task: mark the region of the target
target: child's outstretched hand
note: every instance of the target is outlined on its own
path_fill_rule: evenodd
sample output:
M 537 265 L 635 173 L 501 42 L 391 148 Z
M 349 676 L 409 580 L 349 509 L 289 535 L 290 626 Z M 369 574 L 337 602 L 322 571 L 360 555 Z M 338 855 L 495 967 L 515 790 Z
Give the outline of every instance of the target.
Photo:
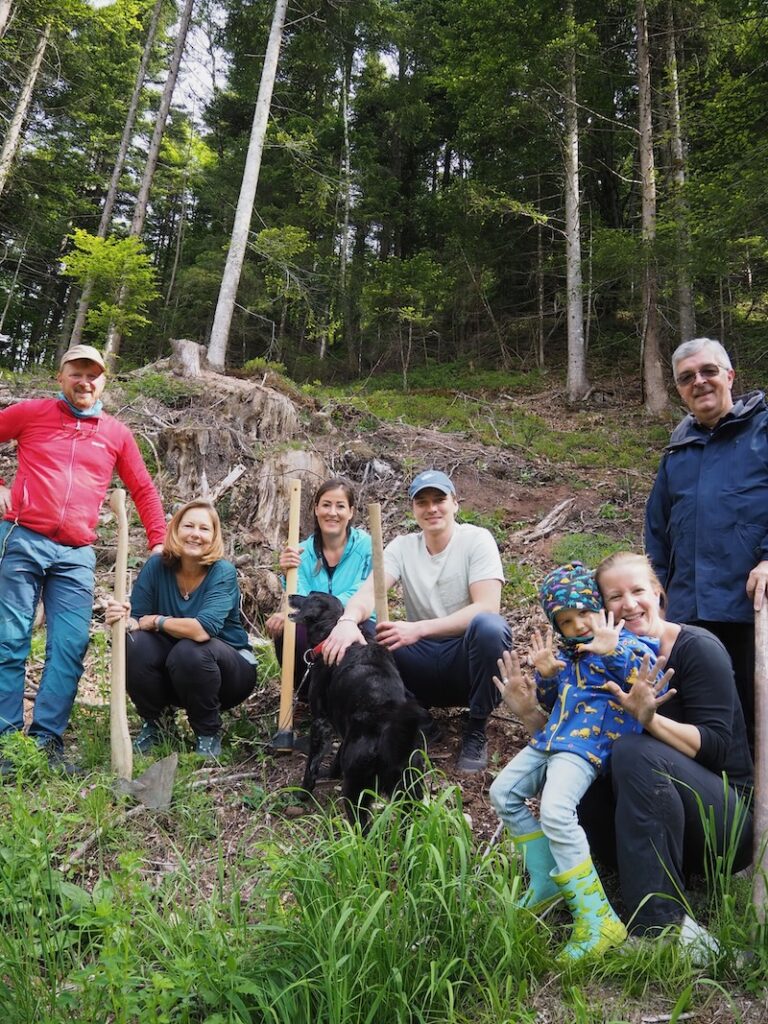
M 590 651 L 595 654 L 602 655 L 614 652 L 618 646 L 620 632 L 624 626 L 624 618 L 614 625 L 614 617 L 612 611 L 606 616 L 605 610 L 596 613 L 598 617 L 598 626 L 595 630 L 592 640 L 586 644 L 578 644 L 576 649 L 580 652 Z
M 540 630 L 534 630 L 532 635 L 528 654 L 530 662 L 542 678 L 550 678 L 558 674 L 565 666 L 565 662 L 557 658 L 554 649 L 552 628 L 548 627 L 543 639 Z

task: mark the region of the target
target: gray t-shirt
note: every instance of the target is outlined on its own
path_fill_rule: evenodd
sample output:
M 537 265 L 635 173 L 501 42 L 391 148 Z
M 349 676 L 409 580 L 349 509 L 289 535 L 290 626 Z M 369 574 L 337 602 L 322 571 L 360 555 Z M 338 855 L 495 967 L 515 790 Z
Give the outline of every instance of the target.
M 452 537 L 445 549 L 434 556 L 428 552 L 422 532 L 398 536 L 387 545 L 384 554 L 385 573 L 401 583 L 408 621 L 418 621 L 445 617 L 469 605 L 472 600 L 469 589 L 471 584 L 488 579 L 504 580 L 503 568 L 497 544 L 488 530 L 469 524 L 455 524 Z

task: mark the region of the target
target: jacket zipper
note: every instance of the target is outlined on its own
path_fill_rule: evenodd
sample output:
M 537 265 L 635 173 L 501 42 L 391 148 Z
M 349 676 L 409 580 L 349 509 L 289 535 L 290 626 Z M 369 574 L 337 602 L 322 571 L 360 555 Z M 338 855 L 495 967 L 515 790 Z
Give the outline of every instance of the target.
M 559 699 L 560 705 L 560 713 L 558 721 L 547 742 L 545 749 L 549 750 L 553 741 L 562 725 L 565 714 L 566 700 L 567 693 L 571 687 L 570 683 L 564 686 Z

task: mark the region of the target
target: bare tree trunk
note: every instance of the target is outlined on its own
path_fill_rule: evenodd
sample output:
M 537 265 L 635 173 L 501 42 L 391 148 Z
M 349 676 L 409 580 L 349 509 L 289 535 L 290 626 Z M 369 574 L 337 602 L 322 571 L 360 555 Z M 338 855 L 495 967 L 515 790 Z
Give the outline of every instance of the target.
M 218 299 L 209 348 L 209 362 L 215 369 L 224 370 L 229 334 L 239 281 L 244 260 L 268 122 L 271 100 L 275 80 L 288 0 L 276 0 L 270 34 L 264 61 L 246 161 L 230 244 Z
M 642 190 L 642 235 L 646 250 L 643 280 L 643 293 L 644 325 L 642 345 L 642 364 L 645 408 L 655 416 L 667 412 L 668 400 L 661 364 L 657 299 L 657 276 L 651 250 L 656 234 L 656 197 L 653 143 L 651 79 L 646 0 L 637 0 L 637 50 L 639 129 L 639 156 Z
M 686 179 L 686 157 L 682 134 L 679 84 L 677 64 L 673 3 L 669 0 L 667 7 L 667 61 L 669 121 L 672 164 L 672 188 L 677 228 L 677 289 L 680 342 L 696 338 L 696 329 L 694 299 L 688 264 L 690 236 L 688 226 L 688 210 L 683 191 Z
M 8 26 L 10 18 L 12 6 L 12 0 L 0 0 L 0 38 L 2 38 Z
M 97 237 L 106 239 L 116 199 L 118 188 L 128 150 L 133 133 L 140 99 L 163 5 L 165 0 L 156 0 L 147 34 L 143 53 L 126 117 L 122 136 L 104 203 L 97 232 Z M 81 342 L 93 286 L 92 281 L 88 280 L 85 284 L 79 301 L 77 313 L 70 340 L 70 348 Z
M 564 144 L 565 190 L 566 281 L 567 299 L 567 338 L 568 362 L 566 388 L 568 402 L 575 403 L 580 401 L 589 393 L 590 387 L 586 372 L 586 357 L 584 337 L 581 254 L 578 113 L 576 83 L 576 50 L 574 41 L 569 49 L 567 93 L 565 108 L 565 137 Z M 569 2 L 567 10 L 569 22 L 573 26 L 573 3 Z
M 50 36 L 52 24 L 49 20 L 40 36 L 20 95 L 0 152 L 0 196 L 4 190 L 19 146 L 22 127 L 28 112 L 37 78 L 42 64 L 45 52 Z
M 536 350 L 536 363 L 539 368 L 543 368 L 545 359 L 545 291 L 544 268 L 543 237 L 543 226 L 540 219 L 537 223 L 537 256 L 536 269 L 537 291 L 537 327 Z M 537 210 L 541 214 L 541 176 L 540 173 L 537 177 Z
M 161 144 L 185 46 L 195 0 L 185 0 L 178 28 L 173 52 L 156 119 L 129 232 L 129 237 L 138 237 L 142 234 L 146 217 L 149 196 L 159 156 Z M 109 367 L 113 368 L 120 349 L 122 338 L 120 332 L 112 325 L 108 332 L 104 353 Z M 124 293 L 121 292 L 120 305 Z
M 30 233 L 28 232 L 18 257 L 12 281 L 8 290 L 7 298 L 0 319 L 0 334 L 2 334 L 6 318 L 13 298 L 20 271 L 25 256 Z

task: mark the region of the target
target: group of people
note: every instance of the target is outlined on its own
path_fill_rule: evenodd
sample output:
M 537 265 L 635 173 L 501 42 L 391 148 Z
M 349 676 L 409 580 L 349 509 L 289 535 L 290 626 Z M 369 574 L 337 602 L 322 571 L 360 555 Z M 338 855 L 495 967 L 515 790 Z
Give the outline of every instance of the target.
M 522 855 L 530 882 L 520 904 L 534 911 L 563 896 L 575 922 L 562 957 L 570 962 L 622 943 L 627 931 L 605 896 L 594 862 L 616 864 L 631 931 L 644 934 L 676 924 L 683 939 L 706 944 L 707 935 L 686 912 L 685 879 L 731 844 L 734 869 L 749 864 L 752 843 L 750 805 L 754 733 L 752 610 L 761 607 L 768 581 L 768 409 L 762 392 L 732 399 L 733 368 L 723 346 L 707 338 L 681 344 L 672 357 L 675 382 L 689 413 L 671 436 L 646 508 L 646 557 L 628 551 L 609 557 L 592 572 L 578 564 L 560 567 L 545 578 L 539 595 L 550 626 L 532 637 L 528 656 L 535 678 L 523 668 L 500 608 L 504 572 L 497 545 L 488 530 L 457 521 L 458 499 L 451 477 L 434 468 L 418 474 L 407 491 L 418 530 L 394 538 L 383 552 L 386 587 L 400 583 L 407 617 L 399 621 L 375 622 L 370 537 L 354 525 L 354 494 L 346 479 L 328 479 L 314 497 L 314 534 L 279 555 L 282 569 L 298 568 L 299 594 L 319 590 L 341 598 L 345 610 L 322 648 L 324 659 L 335 663 L 351 645 L 376 639 L 392 652 L 408 691 L 426 707 L 466 708 L 458 770 L 478 773 L 488 768 L 487 722 L 501 699 L 530 731 L 530 743 L 497 775 L 490 799 Z M 21 730 L 25 666 L 37 601 L 42 595 L 47 625 L 46 660 L 29 732 L 56 762 L 84 661 L 93 594 L 93 528 L 113 470 L 126 482 L 146 531 L 151 553 L 135 584 L 130 603 L 108 602 L 106 622 L 127 618 L 128 691 L 144 722 L 135 743 L 145 753 L 174 735 L 176 709 L 185 708 L 201 757 L 220 754 L 221 711 L 244 700 L 256 685 L 256 665 L 240 620 L 236 569 L 225 559 L 219 519 L 209 502 L 189 502 L 166 525 L 159 499 L 130 432 L 100 408 L 106 368 L 98 350 L 80 345 L 64 353 L 58 398 L 17 403 L 0 413 L 0 441 L 17 440 L 18 470 L 11 489 L 0 487 L 0 734 Z M 278 611 L 267 620 L 267 630 L 281 650 L 284 618 Z M 306 640 L 297 630 L 297 688 L 301 682 Z M 532 796 L 541 797 L 538 818 L 529 809 Z M 434 719 L 426 741 L 440 733 Z

